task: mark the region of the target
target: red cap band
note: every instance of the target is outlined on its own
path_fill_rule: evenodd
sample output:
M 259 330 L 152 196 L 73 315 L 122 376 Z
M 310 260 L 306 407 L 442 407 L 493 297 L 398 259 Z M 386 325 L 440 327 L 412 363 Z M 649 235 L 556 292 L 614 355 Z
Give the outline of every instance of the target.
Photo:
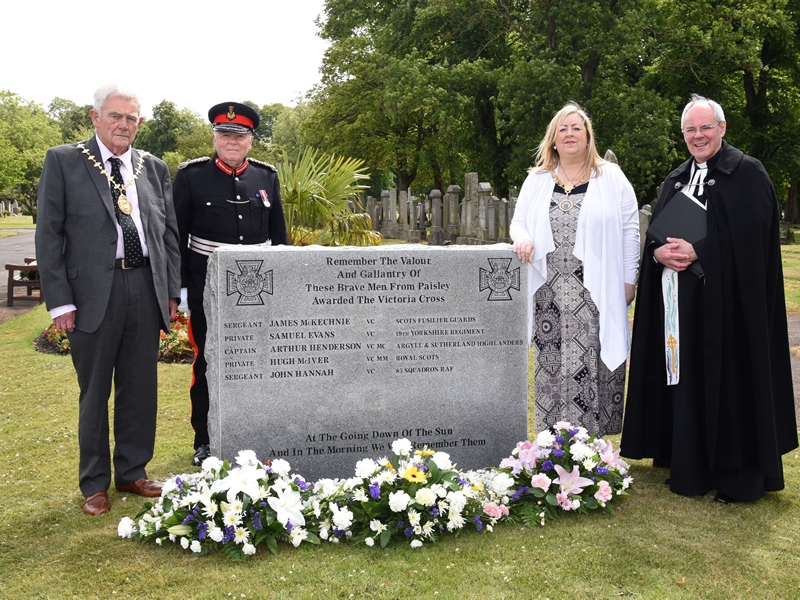
M 254 129 L 254 124 L 252 120 L 242 115 L 237 114 L 232 120 L 228 118 L 225 113 L 221 113 L 215 117 L 213 123 L 233 123 L 243 125 L 250 128 L 250 129 Z

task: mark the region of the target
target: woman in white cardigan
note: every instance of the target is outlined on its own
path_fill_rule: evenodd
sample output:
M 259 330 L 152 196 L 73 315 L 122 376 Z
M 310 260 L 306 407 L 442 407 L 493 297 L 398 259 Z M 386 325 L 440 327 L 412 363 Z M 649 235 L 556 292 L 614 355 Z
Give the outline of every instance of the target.
M 639 257 L 639 227 L 635 191 L 617 165 L 602 160 L 597 152 L 590 119 L 578 105 L 569 102 L 554 116 L 537 151 L 536 162 L 522 187 L 510 229 L 514 252 L 523 263 L 529 263 L 530 325 L 535 352 L 535 424 L 537 432 L 564 420 L 584 427 L 593 435 L 607 435 L 621 432 L 625 381 L 625 366 L 629 345 L 628 307 L 634 297 Z

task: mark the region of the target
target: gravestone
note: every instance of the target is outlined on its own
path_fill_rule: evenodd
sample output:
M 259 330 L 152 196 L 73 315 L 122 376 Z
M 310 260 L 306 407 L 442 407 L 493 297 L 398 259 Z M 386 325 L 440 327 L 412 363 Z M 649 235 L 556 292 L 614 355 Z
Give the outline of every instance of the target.
M 206 352 L 210 398 L 209 428 L 212 454 L 231 460 L 240 450 L 251 449 L 262 459 L 286 458 L 295 470 L 308 478 L 352 476 L 355 463 L 365 457 L 390 456 L 390 443 L 406 437 L 417 446 L 448 452 L 461 469 L 497 466 L 518 442 L 527 438 L 527 273 L 506 244 L 462 247 L 395 246 L 362 248 L 285 247 L 229 247 L 216 250 L 209 261 L 205 300 L 208 328 Z

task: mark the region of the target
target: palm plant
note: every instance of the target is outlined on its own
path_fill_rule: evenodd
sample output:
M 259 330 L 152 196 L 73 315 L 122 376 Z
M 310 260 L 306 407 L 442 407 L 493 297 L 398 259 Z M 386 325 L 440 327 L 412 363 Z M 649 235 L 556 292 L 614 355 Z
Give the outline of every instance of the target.
M 372 230 L 372 221 L 359 201 L 359 191 L 367 188 L 359 182 L 370 177 L 365 173 L 364 161 L 360 159 L 339 157 L 324 154 L 318 155 L 316 150 L 306 149 L 300 153 L 296 162 L 291 162 L 285 152 L 283 161 L 277 168 L 280 181 L 284 212 L 289 240 L 292 245 L 304 245 L 317 244 L 330 246 L 347 245 L 367 246 L 381 244 L 381 235 Z

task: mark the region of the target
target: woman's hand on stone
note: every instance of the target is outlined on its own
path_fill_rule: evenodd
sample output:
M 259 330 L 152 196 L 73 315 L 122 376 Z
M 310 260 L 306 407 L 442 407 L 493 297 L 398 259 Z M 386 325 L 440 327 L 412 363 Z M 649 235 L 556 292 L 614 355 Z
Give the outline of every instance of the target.
M 532 262 L 534 251 L 534 245 L 532 241 L 528 239 L 513 243 L 512 250 L 522 263 Z

